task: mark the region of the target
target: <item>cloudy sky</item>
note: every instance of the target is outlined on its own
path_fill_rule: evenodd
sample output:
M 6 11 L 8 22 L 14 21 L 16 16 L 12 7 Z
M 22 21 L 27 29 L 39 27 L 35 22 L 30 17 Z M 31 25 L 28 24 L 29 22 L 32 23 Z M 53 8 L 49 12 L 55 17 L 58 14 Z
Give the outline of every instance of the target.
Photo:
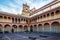
M 20 15 L 22 10 L 23 4 L 27 3 L 30 7 L 30 9 L 34 8 L 35 7 L 37 9 L 53 1 L 54 0 L 0 0 L 0 11 L 5 12 L 13 13 L 14 14 L 18 14 L 19 13 Z

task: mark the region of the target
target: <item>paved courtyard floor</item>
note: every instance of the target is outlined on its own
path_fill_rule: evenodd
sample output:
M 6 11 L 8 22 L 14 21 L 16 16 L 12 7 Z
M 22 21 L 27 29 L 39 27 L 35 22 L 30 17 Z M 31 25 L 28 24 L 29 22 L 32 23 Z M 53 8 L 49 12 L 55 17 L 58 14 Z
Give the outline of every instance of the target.
M 34 32 L 31 33 L 27 32 L 29 33 L 23 32 L 19 33 L 8 33 L 4 34 L 2 39 L 0 39 L 1 40 L 60 40 L 60 35 L 56 34 L 52 35 L 54 34 L 47 35 L 49 34 L 37 33 L 32 33 Z

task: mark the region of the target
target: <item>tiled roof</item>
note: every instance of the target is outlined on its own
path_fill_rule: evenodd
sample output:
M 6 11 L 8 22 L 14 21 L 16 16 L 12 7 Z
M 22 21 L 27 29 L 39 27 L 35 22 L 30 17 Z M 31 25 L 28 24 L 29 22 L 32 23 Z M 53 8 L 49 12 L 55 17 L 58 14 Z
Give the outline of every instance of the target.
M 12 13 L 2 12 L 0 12 L 0 14 L 8 16 L 12 16 L 13 17 L 14 16 L 20 18 L 28 18 L 20 15 L 17 15 Z

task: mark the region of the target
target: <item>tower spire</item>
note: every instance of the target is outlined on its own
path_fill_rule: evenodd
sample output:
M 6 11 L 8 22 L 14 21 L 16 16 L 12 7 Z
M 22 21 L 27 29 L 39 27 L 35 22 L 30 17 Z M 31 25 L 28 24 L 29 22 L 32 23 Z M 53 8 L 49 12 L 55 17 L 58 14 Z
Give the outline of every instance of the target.
M 30 9 L 29 4 L 28 6 L 26 2 L 24 5 L 23 3 L 23 7 L 22 14 L 24 16 L 29 16 L 29 13 Z

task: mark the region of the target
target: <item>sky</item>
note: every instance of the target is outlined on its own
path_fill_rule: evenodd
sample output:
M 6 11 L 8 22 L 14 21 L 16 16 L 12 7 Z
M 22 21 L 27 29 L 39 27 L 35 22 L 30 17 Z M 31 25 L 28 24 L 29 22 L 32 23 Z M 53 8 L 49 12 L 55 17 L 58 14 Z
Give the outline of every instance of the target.
M 21 14 L 22 13 L 23 5 L 23 4 L 27 4 L 26 3 L 30 6 L 30 10 L 31 9 L 35 7 L 36 9 L 40 8 L 45 5 L 53 1 L 54 0 L 0 0 L 0 12 L 6 12 L 14 14 Z

